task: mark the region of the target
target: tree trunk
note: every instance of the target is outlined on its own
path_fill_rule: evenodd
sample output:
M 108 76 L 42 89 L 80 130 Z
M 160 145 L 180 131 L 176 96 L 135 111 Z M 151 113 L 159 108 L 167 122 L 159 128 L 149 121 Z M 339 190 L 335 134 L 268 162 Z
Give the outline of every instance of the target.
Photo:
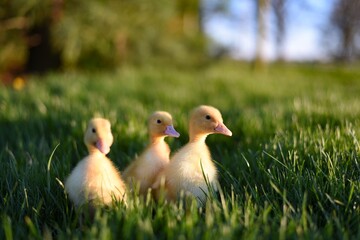
M 26 72 L 35 73 L 43 73 L 48 71 L 57 69 L 61 66 L 61 62 L 60 53 L 55 51 L 52 45 L 51 34 L 51 28 L 53 24 L 61 19 L 63 11 L 63 0 L 52 0 L 51 5 L 51 10 L 49 16 L 44 18 L 44 19 L 41 23 L 33 25 L 27 30 L 25 34 L 27 39 L 28 45 L 28 56 L 25 68 Z
M 49 70 L 59 69 L 60 65 L 60 56 L 58 53 L 54 53 L 53 49 L 51 45 L 50 31 L 50 27 L 48 23 L 50 21 L 44 21 L 43 25 L 33 27 L 27 32 L 28 46 L 28 56 L 26 66 L 26 72 L 33 73 L 43 73 Z
M 283 48 L 285 33 L 285 4 L 286 0 L 272 0 L 275 17 L 276 26 L 277 30 L 276 35 L 276 41 L 277 61 L 283 62 L 284 60 L 284 55 Z
M 338 32 L 340 40 L 340 47 L 336 57 L 341 61 L 348 62 L 354 60 L 357 54 L 356 43 L 356 37 L 360 30 L 360 0 L 338 0 L 336 4 L 332 13 L 331 20 L 332 27 L 334 27 Z
M 254 68 L 256 69 L 260 69 L 264 68 L 266 63 L 265 56 L 265 44 L 267 28 L 266 21 L 266 15 L 268 10 L 269 0 L 257 0 L 256 9 L 257 34 L 256 37 L 256 52 L 254 62 Z
M 200 0 L 177 0 L 177 9 L 181 23 L 181 30 L 183 34 L 188 35 L 197 35 L 202 33 L 202 26 L 201 5 Z

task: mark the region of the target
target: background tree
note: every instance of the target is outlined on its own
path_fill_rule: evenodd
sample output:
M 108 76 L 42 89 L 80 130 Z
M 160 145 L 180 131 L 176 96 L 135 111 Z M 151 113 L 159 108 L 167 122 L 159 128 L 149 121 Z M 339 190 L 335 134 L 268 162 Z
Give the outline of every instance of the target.
M 188 34 L 190 35 L 198 33 L 202 31 L 201 15 L 201 9 L 200 0 L 177 0 L 176 3 L 176 10 L 180 25 L 179 24 L 179 29 L 181 30 L 183 34 Z
M 172 56 L 172 61 L 177 61 L 178 64 L 191 63 L 197 62 L 201 63 L 204 61 L 206 54 L 206 37 L 203 30 L 204 22 L 203 10 L 204 8 L 203 1 L 199 0 L 176 0 L 175 3 L 173 16 L 169 19 L 167 32 L 166 35 L 168 37 L 163 39 L 167 41 L 162 43 L 165 46 L 171 44 L 172 46 L 168 54 Z
M 256 69 L 260 69 L 264 67 L 265 63 L 265 44 L 267 29 L 267 19 L 266 19 L 269 7 L 270 0 L 257 0 L 256 3 L 256 22 L 257 26 L 256 31 L 256 50 L 254 62 L 254 66 Z
M 49 26 L 51 22 L 52 8 L 54 0 L 37 0 L 24 2 L 20 0 L 2 0 L 0 4 L 0 71 L 8 70 L 10 73 L 23 71 L 27 67 L 29 71 L 35 70 L 29 62 L 39 50 L 43 51 L 47 55 L 46 62 L 39 62 L 39 66 L 43 66 L 50 63 L 50 59 L 51 51 L 46 33 L 49 32 Z
M 339 39 L 339 46 L 336 54 L 336 58 L 342 61 L 349 61 L 353 60 L 356 56 L 358 51 L 357 41 L 359 36 L 360 30 L 360 0 L 337 0 L 334 6 L 331 17 L 331 24 L 337 32 Z
M 141 0 L 129 0 L 115 1 L 107 0 L 99 1 L 93 0 L 91 1 L 66 1 L 64 5 L 64 14 L 61 20 L 54 26 L 52 34 L 54 42 L 56 48 L 60 50 L 63 63 L 65 68 L 84 67 L 104 67 L 115 66 L 124 63 L 137 63 L 146 62 L 157 56 L 170 52 L 168 48 L 174 47 L 171 42 L 166 45 L 162 43 L 169 40 L 168 31 L 169 21 L 174 14 L 175 8 L 174 3 L 163 0 L 152 2 Z
M 155 1 L 139 0 L 123 0 L 119 1 L 105 0 L 74 1 L 54 0 L 32 0 L 25 3 L 21 0 L 2 0 L 0 6 L 0 71 L 7 72 L 43 72 L 52 69 L 85 68 L 115 67 L 124 64 L 140 64 L 160 60 L 170 59 L 174 62 L 190 64 L 201 59 L 204 54 L 204 37 L 201 30 L 200 0 L 195 1 L 183 0 L 172 1 L 162 0 Z
M 285 37 L 286 25 L 285 27 L 286 8 L 286 4 L 287 0 L 273 0 L 271 1 L 274 13 L 275 18 L 276 32 L 276 40 L 277 56 L 277 60 L 279 61 L 283 61 L 284 59 L 283 46 Z

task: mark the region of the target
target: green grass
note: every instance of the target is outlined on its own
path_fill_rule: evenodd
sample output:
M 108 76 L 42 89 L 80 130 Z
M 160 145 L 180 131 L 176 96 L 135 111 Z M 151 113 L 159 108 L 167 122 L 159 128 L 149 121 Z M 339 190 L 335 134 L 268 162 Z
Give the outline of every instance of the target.
M 103 239 L 232 239 L 294 239 L 360 239 L 360 139 L 360 71 L 358 66 L 343 68 L 325 65 L 296 65 L 274 66 L 261 73 L 252 72 L 248 66 L 238 63 L 223 63 L 200 69 L 177 69 L 171 66 L 127 67 L 113 72 L 97 73 L 57 73 L 30 78 L 24 90 L 16 91 L 8 87 L 0 86 L 0 185 L 0 239 L 82 238 Z M 153 110 L 167 110 L 174 116 L 176 129 L 182 134 L 179 139 L 167 139 L 174 151 L 187 142 L 187 118 L 189 110 L 200 104 L 214 105 L 222 111 L 225 124 L 234 132 L 232 138 L 216 135 L 209 136 L 207 142 L 218 165 L 222 192 L 207 202 L 204 208 L 198 209 L 194 202 L 185 208 L 182 203 L 175 204 L 155 203 L 151 200 L 132 199 L 128 208 L 104 209 L 97 212 L 94 222 L 79 225 L 78 215 L 64 192 L 63 181 L 77 162 L 87 154 L 82 140 L 85 126 L 91 117 L 100 115 L 110 119 L 115 140 L 109 156 L 121 171 L 147 145 L 146 119 Z

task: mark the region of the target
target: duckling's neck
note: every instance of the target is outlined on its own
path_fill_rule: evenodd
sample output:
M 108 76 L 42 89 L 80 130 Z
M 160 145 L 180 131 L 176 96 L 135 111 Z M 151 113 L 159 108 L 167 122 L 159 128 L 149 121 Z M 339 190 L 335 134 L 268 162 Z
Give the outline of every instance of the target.
M 190 137 L 189 142 L 192 143 L 205 143 L 206 138 L 208 134 L 190 134 Z
M 150 145 L 155 145 L 160 144 L 166 142 L 164 141 L 165 137 L 166 136 L 150 136 Z
M 102 152 L 98 151 L 100 150 L 95 147 L 90 145 L 91 146 L 87 146 L 89 154 L 97 154 Z

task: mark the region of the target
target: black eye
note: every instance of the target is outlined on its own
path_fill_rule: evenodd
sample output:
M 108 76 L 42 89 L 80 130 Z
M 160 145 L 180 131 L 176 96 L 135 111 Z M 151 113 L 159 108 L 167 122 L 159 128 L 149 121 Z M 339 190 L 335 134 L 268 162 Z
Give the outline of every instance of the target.
M 96 133 L 96 129 L 94 128 L 92 128 L 92 132 L 95 133 Z
M 158 125 L 159 124 L 162 122 L 159 118 L 157 121 Z
M 211 118 L 210 115 L 206 115 L 205 119 L 206 118 L 208 120 L 212 119 Z

